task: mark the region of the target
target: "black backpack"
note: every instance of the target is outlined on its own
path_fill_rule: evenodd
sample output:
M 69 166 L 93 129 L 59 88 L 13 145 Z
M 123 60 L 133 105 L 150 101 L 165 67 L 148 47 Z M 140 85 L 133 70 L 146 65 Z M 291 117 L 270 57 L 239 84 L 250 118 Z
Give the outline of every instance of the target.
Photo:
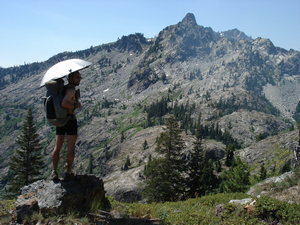
M 46 117 L 50 124 L 55 125 L 53 126 L 61 127 L 65 125 L 68 122 L 69 118 L 67 111 L 68 110 L 60 106 L 64 97 L 65 88 L 64 84 L 64 80 L 61 78 L 59 79 L 50 81 L 45 84 L 46 88 L 47 88 L 46 97 L 42 98 L 44 99 L 44 109 L 46 116 Z

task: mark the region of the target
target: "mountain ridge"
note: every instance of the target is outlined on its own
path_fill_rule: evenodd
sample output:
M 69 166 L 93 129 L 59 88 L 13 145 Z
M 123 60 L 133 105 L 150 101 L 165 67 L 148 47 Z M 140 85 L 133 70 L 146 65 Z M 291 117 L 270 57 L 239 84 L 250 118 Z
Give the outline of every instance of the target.
M 259 133 L 268 136 L 277 134 L 289 128 L 293 123 L 293 117 L 298 101 L 297 96 L 289 96 L 299 90 L 300 63 L 300 52 L 292 50 L 288 51 L 274 46 L 269 39 L 257 38 L 253 40 L 239 31 L 233 29 L 222 35 L 197 24 L 193 14 L 188 13 L 179 23 L 166 27 L 154 38 L 147 38 L 138 33 L 122 37 L 114 42 L 94 47 L 81 51 L 59 53 L 43 63 L 35 63 L 13 68 L 0 68 L 1 94 L 0 104 L 1 108 L 0 127 L 2 133 L 0 143 L 0 173 L 3 178 L 8 172 L 7 162 L 17 147 L 14 138 L 18 136 L 27 107 L 32 106 L 40 136 L 47 165 L 46 176 L 51 167 L 51 153 L 54 143 L 54 129 L 46 124 L 43 113 L 42 97 L 46 91 L 38 87 L 44 72 L 59 59 L 80 58 L 94 63 L 91 68 L 82 71 L 82 81 L 80 87 L 82 94 L 81 100 L 83 108 L 78 111 L 79 133 L 76 149 L 77 153 L 74 164 L 74 170 L 84 173 L 90 153 L 94 158 L 94 173 L 103 177 L 107 185 L 116 193 L 120 191 L 128 173 L 119 171 L 128 155 L 135 166 L 130 168 L 137 177 L 129 187 L 143 181 L 141 173 L 151 153 L 154 157 L 155 140 L 168 116 L 181 107 L 186 111 L 185 115 L 177 118 L 182 127 L 184 139 L 187 144 L 187 152 L 193 147 L 193 128 L 201 112 L 201 123 L 209 128 L 218 126 L 222 132 L 228 131 L 233 138 L 238 141 L 243 149 L 254 144 Z M 169 99 L 166 104 L 169 111 L 160 116 L 147 118 L 149 107 L 158 103 L 163 99 Z M 219 159 L 223 157 L 225 145 L 218 141 L 205 140 L 209 149 Z M 143 151 L 142 144 L 146 139 L 150 147 Z M 120 182 L 119 189 L 113 189 L 113 182 Z M 277 89 L 282 90 L 280 95 L 275 95 Z M 131 188 L 127 188 L 123 194 Z M 125 140 L 121 141 L 123 135 Z

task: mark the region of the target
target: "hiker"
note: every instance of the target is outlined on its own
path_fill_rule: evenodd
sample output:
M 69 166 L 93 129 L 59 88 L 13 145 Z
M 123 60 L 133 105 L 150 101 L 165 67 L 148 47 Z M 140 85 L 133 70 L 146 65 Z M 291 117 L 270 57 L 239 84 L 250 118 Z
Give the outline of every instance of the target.
M 50 176 L 50 180 L 59 180 L 57 169 L 59 158 L 60 151 L 64 142 L 65 134 L 67 134 L 67 146 L 68 150 L 67 161 L 67 170 L 64 176 L 64 181 L 69 181 L 73 179 L 74 175 L 71 171 L 73 163 L 75 156 L 75 145 L 77 137 L 77 120 L 75 114 L 75 108 L 81 108 L 81 105 L 76 96 L 76 92 L 75 87 L 79 85 L 82 78 L 80 72 L 76 71 L 77 72 L 69 73 L 68 78 L 69 84 L 64 87 L 64 97 L 61 104 L 61 107 L 66 108 L 68 113 L 69 119 L 66 125 L 60 127 L 56 127 L 56 136 L 55 145 L 54 149 L 52 153 L 52 158 L 53 170 Z

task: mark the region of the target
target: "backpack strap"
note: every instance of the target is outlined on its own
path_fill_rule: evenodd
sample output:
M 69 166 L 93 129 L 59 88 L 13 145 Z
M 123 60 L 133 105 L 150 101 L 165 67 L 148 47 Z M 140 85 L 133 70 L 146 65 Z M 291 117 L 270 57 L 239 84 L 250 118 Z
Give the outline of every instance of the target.
M 69 85 L 65 85 L 63 91 L 63 95 L 64 97 L 67 89 L 71 89 L 75 90 L 75 103 L 77 103 L 80 96 L 80 89 L 76 90 L 75 87 L 72 86 L 68 84 Z M 73 112 L 75 109 L 74 107 Z
M 75 87 L 71 86 L 68 84 L 69 85 L 65 85 L 63 89 L 63 92 L 62 93 L 64 97 L 67 89 L 71 89 L 75 90 Z

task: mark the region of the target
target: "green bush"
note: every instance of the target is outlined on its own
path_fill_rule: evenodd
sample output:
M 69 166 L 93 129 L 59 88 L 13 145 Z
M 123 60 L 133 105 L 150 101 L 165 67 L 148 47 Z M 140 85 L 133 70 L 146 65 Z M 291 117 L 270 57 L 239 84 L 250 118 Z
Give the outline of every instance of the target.
M 296 203 L 292 204 L 285 202 L 280 201 L 269 197 L 262 197 L 258 199 L 257 198 L 257 202 L 255 206 L 255 216 L 266 221 L 275 222 L 279 223 L 280 222 L 293 224 L 297 223 L 298 224 L 300 220 L 300 205 Z

